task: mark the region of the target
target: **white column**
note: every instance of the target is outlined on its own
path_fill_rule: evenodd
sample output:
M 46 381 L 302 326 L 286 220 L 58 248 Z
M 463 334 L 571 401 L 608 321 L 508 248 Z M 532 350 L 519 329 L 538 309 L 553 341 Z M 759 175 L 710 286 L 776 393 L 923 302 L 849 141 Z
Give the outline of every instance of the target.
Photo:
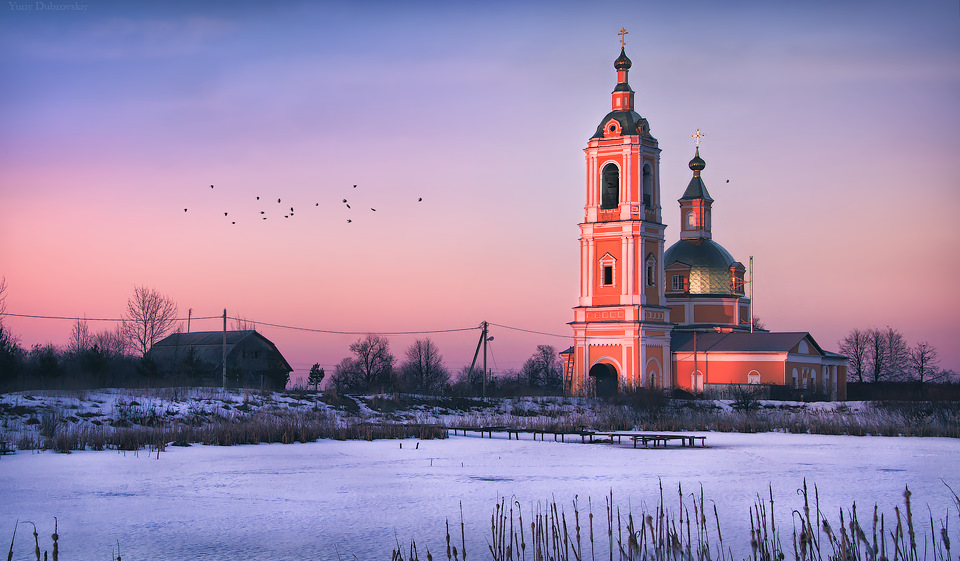
M 592 299 L 594 285 L 596 264 L 595 253 L 595 241 L 592 237 L 587 240 L 588 247 L 587 256 L 587 268 L 588 274 L 587 297 Z
M 623 283 L 622 281 L 621 295 L 628 298 L 633 293 L 634 279 L 634 265 L 633 244 L 632 236 L 622 236 L 621 241 L 621 255 L 626 257 L 622 275 Z M 625 299 L 621 298 L 621 303 L 626 303 Z

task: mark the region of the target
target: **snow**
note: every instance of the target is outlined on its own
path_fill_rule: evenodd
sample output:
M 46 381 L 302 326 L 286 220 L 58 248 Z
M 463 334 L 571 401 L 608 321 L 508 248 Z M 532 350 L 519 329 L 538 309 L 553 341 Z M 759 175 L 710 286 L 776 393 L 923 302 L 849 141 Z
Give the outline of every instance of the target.
M 21 452 L 0 458 L 0 538 L 11 535 L 16 519 L 38 523 L 42 549 L 50 550 L 54 516 L 59 520 L 60 550 L 65 559 L 109 559 L 119 541 L 124 560 L 235 559 L 386 559 L 394 546 L 416 540 L 422 559 L 428 547 L 436 560 L 445 556 L 445 520 L 450 519 L 452 543 L 459 546 L 459 514 L 462 501 L 469 559 L 486 559 L 490 517 L 500 498 L 519 501 L 525 512 L 554 499 L 571 516 L 575 495 L 583 512 L 592 498 L 596 534 L 605 533 L 604 498 L 612 491 L 615 503 L 636 515 L 657 505 L 661 480 L 668 509 L 676 507 L 678 482 L 687 494 L 703 489 L 708 505 L 717 504 L 725 542 L 739 559 L 748 555 L 749 507 L 772 486 L 781 530 L 790 533 L 790 511 L 803 505 L 797 491 L 805 479 L 819 488 L 822 511 L 833 521 L 856 500 L 864 522 L 874 502 L 889 516 L 902 504 L 904 485 L 911 487 L 915 515 L 924 520 L 951 518 L 956 529 L 957 508 L 945 483 L 960 492 L 960 441 L 953 439 L 768 434 L 696 433 L 707 436 L 707 448 L 634 449 L 629 445 L 542 441 L 462 436 L 441 440 L 326 441 L 288 445 L 168 447 L 163 453 L 75 452 L 71 454 Z M 33 542 L 30 525 L 19 525 L 14 559 L 32 559 Z M 586 535 L 586 515 L 580 517 Z

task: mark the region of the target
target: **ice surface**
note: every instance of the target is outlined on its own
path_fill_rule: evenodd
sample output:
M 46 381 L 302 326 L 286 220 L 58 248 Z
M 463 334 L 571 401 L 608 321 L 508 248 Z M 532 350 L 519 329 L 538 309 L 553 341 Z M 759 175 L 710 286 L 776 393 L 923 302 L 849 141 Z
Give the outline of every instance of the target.
M 910 485 L 915 514 L 924 520 L 949 518 L 956 529 L 956 509 L 945 483 L 960 491 L 960 441 L 955 439 L 830 436 L 825 435 L 698 433 L 707 436 L 708 448 L 633 449 L 631 445 L 563 443 L 463 436 L 443 440 L 321 441 L 310 444 L 175 448 L 160 453 L 76 452 L 69 454 L 20 452 L 0 459 L 0 542 L 11 536 L 16 519 L 38 523 L 42 549 L 49 550 L 54 516 L 58 518 L 62 559 L 109 559 L 119 539 L 123 560 L 284 559 L 383 559 L 389 559 L 391 548 L 415 538 L 422 559 L 428 547 L 435 559 L 445 558 L 444 520 L 450 519 L 454 545 L 459 545 L 459 505 L 462 500 L 469 560 L 487 559 L 490 516 L 499 499 L 517 500 L 526 512 L 553 499 L 572 517 L 572 499 L 578 495 L 581 512 L 592 498 L 596 532 L 605 534 L 604 499 L 611 491 L 623 512 L 655 507 L 662 480 L 667 507 L 677 505 L 677 484 L 687 493 L 698 492 L 702 483 L 709 510 L 718 505 L 725 542 L 739 558 L 748 556 L 749 506 L 772 485 L 779 524 L 789 534 L 791 510 L 803 506 L 797 491 L 804 479 L 819 486 L 822 511 L 834 520 L 856 500 L 866 522 L 875 502 L 890 516 L 903 501 L 903 486 Z M 32 527 L 20 525 L 14 559 L 32 559 Z M 587 533 L 585 512 L 580 522 Z

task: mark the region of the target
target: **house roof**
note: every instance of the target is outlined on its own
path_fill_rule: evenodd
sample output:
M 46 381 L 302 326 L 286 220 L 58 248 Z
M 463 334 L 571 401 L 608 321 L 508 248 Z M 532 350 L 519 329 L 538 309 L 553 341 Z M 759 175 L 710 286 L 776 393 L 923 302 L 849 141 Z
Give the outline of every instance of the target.
M 208 331 L 204 332 L 176 333 L 170 335 L 153 345 L 150 350 L 151 353 L 166 353 L 190 347 L 194 348 L 198 355 L 209 362 L 213 362 L 219 365 L 222 361 L 224 338 L 224 331 Z M 293 370 L 289 364 L 274 344 L 261 334 L 254 330 L 226 331 L 226 354 L 229 355 L 238 344 L 252 337 L 261 340 L 275 351 L 285 368 L 289 371 Z
M 731 332 L 727 333 L 705 332 L 696 332 L 696 346 L 698 352 L 759 352 L 763 353 L 778 352 L 789 352 L 802 340 L 806 338 L 822 357 L 828 355 L 807 332 Z M 694 352 L 694 332 L 674 332 L 671 337 L 671 351 Z

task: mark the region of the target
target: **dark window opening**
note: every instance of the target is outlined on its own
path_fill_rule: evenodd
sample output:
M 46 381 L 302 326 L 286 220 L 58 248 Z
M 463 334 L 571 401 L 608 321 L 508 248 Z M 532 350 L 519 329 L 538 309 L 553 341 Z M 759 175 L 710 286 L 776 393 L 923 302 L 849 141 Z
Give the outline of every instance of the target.
M 603 284 L 606 286 L 613 284 L 613 266 L 603 266 Z
M 606 165 L 603 169 L 601 175 L 601 209 L 614 209 L 618 207 L 619 203 L 619 186 L 620 182 L 619 175 L 619 170 L 616 165 L 611 163 Z
M 652 167 L 648 164 L 644 164 L 642 172 L 642 192 L 643 204 L 649 208 L 652 208 L 653 184 Z

